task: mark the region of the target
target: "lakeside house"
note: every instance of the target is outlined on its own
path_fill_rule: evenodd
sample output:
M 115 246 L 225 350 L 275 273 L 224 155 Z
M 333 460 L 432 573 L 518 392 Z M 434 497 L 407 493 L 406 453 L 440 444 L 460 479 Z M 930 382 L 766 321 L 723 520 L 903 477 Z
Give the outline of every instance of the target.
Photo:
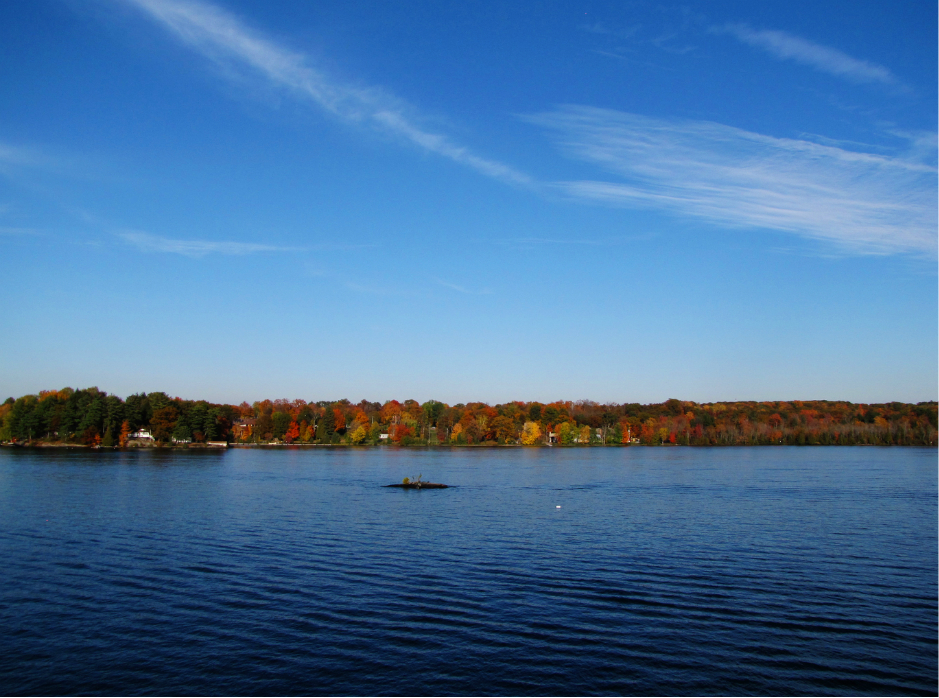
M 253 432 L 257 422 L 256 418 L 247 417 L 236 421 L 231 427 L 232 437 L 237 441 L 246 441 L 249 439 Z
M 148 429 L 140 429 L 130 434 L 128 438 L 131 440 L 146 441 L 154 441 L 153 437 L 151 433 Z

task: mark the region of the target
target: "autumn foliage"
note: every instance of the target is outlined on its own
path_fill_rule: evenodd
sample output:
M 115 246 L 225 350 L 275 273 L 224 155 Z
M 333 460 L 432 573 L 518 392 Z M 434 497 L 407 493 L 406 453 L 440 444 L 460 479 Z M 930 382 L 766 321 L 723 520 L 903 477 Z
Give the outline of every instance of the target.
M 298 439 L 300 435 L 300 430 L 299 426 L 296 421 L 292 421 L 288 429 L 285 434 L 284 439 L 287 444 L 292 443 Z
M 136 394 L 123 399 L 92 388 L 80 390 L 66 388 L 6 400 L 0 407 L 0 441 L 81 443 L 92 447 L 127 446 L 137 430 L 149 430 L 157 444 L 178 445 L 220 440 L 237 443 L 346 445 L 420 444 L 481 445 L 507 444 L 576 446 L 617 445 L 936 445 L 937 441 L 937 402 L 869 404 L 829 401 L 698 403 L 674 399 L 655 404 L 619 403 L 601 404 L 586 400 L 579 401 L 448 404 L 433 400 L 421 403 L 415 400 L 376 402 L 273 400 L 228 405 L 172 398 L 163 393 Z
M 523 426 L 522 430 L 521 439 L 522 444 L 527 445 L 533 445 L 540 442 L 541 434 L 541 430 L 539 426 L 536 422 L 526 421 Z

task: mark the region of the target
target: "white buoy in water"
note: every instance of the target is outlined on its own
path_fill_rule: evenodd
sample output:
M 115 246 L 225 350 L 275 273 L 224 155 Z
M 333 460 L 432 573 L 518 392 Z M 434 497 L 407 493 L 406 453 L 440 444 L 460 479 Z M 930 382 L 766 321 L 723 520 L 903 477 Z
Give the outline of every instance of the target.
M 561 508 L 561 505 L 557 505 L 556 508 L 559 509 Z

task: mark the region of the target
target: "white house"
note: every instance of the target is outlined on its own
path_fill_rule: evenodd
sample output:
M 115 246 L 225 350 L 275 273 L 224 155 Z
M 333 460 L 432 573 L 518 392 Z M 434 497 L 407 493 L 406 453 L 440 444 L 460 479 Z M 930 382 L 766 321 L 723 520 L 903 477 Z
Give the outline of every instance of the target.
M 129 439 L 138 440 L 148 440 L 152 441 L 153 439 L 152 435 L 150 431 L 146 429 L 141 429 L 136 431 L 129 435 Z

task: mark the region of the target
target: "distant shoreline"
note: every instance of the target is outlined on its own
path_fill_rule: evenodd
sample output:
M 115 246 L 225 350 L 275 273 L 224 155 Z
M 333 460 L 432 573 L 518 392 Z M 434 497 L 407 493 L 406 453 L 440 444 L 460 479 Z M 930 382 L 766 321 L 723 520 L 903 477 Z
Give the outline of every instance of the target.
M 186 400 L 159 392 L 135 394 L 123 399 L 94 388 L 80 389 L 66 388 L 6 399 L 0 406 L 0 442 L 52 447 L 76 445 L 93 448 L 164 447 L 179 449 L 213 449 L 239 445 L 255 447 L 304 446 L 567 446 L 693 445 L 698 446 L 809 445 L 939 445 L 939 406 L 936 402 L 864 404 L 828 400 L 701 403 L 672 399 L 659 403 L 599 403 L 588 400 L 570 401 L 448 404 L 431 399 L 423 403 L 413 400 L 377 402 L 270 400 L 235 405 Z
M 536 444 L 528 445 L 505 443 L 458 444 L 454 443 L 428 444 L 395 444 L 379 445 L 367 444 L 269 443 L 265 444 L 251 443 L 231 443 L 224 445 L 210 445 L 200 444 L 117 446 L 112 447 L 96 446 L 79 443 L 45 443 L 41 442 L 21 443 L 0 443 L 0 448 L 12 450 L 29 449 L 41 450 L 54 449 L 78 449 L 92 451 L 125 452 L 158 451 L 206 451 L 215 452 L 233 449 L 267 449 L 271 450 L 311 448 L 345 450 L 381 450 L 418 449 L 425 450 L 448 449 L 549 449 L 558 448 L 566 450 L 609 448 L 740 448 L 751 447 L 767 448 L 778 447 L 860 447 L 939 448 L 936 444 L 795 444 L 787 443 L 765 444 L 642 444 Z

